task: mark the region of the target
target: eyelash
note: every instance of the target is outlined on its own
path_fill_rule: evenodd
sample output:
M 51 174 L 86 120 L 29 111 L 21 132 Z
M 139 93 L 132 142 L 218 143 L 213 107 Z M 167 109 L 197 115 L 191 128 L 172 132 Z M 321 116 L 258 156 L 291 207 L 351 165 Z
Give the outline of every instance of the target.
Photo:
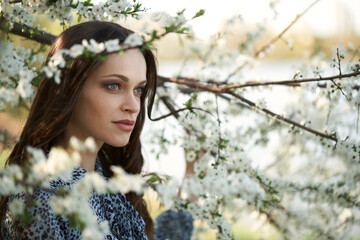
M 116 91 L 120 89 L 121 85 L 122 84 L 116 83 L 109 83 L 111 84 L 107 84 L 106 86 L 109 90 L 114 91 Z M 143 94 L 145 87 L 143 86 L 142 86 L 135 88 L 134 91 L 136 95 L 141 96 Z M 111 86 L 116 86 L 117 88 L 115 89 L 111 88 Z M 140 93 L 137 92 L 137 90 L 140 90 Z

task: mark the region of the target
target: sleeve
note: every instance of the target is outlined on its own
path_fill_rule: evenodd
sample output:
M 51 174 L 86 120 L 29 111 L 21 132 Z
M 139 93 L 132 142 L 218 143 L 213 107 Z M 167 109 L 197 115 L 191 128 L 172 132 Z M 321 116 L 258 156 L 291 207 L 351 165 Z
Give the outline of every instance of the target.
M 155 224 L 155 240 L 164 240 L 168 239 L 177 240 L 190 240 L 192 235 L 193 229 L 193 219 L 192 215 L 188 212 L 184 212 L 182 211 L 178 212 L 171 210 L 167 210 L 159 215 L 156 219 Z
M 52 194 L 49 192 L 42 189 L 37 189 L 33 195 L 35 199 L 39 203 L 35 206 L 32 206 L 28 208 L 29 213 L 31 217 L 31 223 L 27 224 L 20 223 L 19 221 L 12 221 L 10 216 L 6 216 L 6 221 L 8 224 L 8 231 L 13 237 L 13 239 L 19 240 L 42 240 L 40 239 L 47 240 L 53 239 L 60 240 L 65 240 L 66 227 L 60 225 L 62 221 L 60 217 L 56 217 L 53 212 L 51 208 L 47 203 Z

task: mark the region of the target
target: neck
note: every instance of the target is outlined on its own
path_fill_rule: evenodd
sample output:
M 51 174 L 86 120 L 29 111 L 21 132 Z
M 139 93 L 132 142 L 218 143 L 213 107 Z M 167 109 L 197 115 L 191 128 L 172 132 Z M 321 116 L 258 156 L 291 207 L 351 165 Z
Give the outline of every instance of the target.
M 98 151 L 94 152 L 80 152 L 81 159 L 80 166 L 80 167 L 84 169 L 88 172 L 93 172 L 95 168 L 96 159 Z

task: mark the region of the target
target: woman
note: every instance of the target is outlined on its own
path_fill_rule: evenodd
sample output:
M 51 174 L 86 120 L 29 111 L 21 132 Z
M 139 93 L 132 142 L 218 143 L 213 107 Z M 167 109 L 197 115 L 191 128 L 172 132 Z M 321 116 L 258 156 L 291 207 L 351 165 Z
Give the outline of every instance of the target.
M 74 172 L 75 180 L 80 178 L 87 172 L 96 170 L 102 173 L 106 177 L 112 177 L 110 165 L 120 165 L 129 173 L 140 173 L 143 165 L 143 158 L 141 152 L 140 134 L 145 120 L 145 100 L 148 99 L 147 110 L 150 117 L 154 98 L 157 76 L 155 59 L 151 51 L 135 48 L 126 51 L 123 55 L 103 53 L 106 57 L 105 63 L 91 58 L 74 60 L 70 67 L 62 70 L 61 83 L 57 84 L 53 79 L 43 79 L 39 86 L 28 117 L 19 141 L 15 146 L 8 159 L 6 164 L 17 164 L 22 166 L 26 159 L 26 146 L 40 148 L 46 153 L 54 146 L 62 146 L 66 151 L 71 135 L 83 140 L 89 137 L 94 137 L 97 148 L 97 152 L 83 154 L 79 169 Z M 105 195 L 89 201 L 99 219 L 109 220 L 111 232 L 105 239 L 153 239 L 153 224 L 142 197 L 133 193 L 128 193 L 125 198 L 121 193 L 115 196 Z M 26 228 L 20 224 L 12 223 L 7 208 L 7 199 L 3 199 L 0 207 L 1 213 L 1 226 L 2 238 L 9 239 L 79 239 L 81 234 L 78 230 L 71 228 L 68 220 L 55 217 L 46 201 L 52 194 L 39 189 L 34 195 L 40 200 L 41 204 L 38 208 L 31 209 L 32 214 L 40 213 L 42 221 L 33 223 Z M 93 39 L 97 42 L 103 42 L 113 39 L 118 39 L 121 44 L 131 32 L 117 24 L 106 22 L 88 22 L 73 26 L 63 32 L 52 44 L 48 59 L 61 49 L 68 49 L 75 44 L 81 44 L 83 39 L 89 40 Z M 62 180 L 51 185 L 55 188 L 65 184 Z

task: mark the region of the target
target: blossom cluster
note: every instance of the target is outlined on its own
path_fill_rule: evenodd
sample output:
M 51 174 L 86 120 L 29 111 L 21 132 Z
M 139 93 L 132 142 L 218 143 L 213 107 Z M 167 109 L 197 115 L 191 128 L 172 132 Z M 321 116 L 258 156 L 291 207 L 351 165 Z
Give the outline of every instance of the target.
M 31 50 L 20 47 L 16 48 L 13 45 L 13 43 L 2 40 L 0 40 L 0 49 L 1 53 L 0 58 L 0 80 L 1 78 L 0 86 L 0 110 L 7 104 L 15 105 L 18 101 L 20 97 L 27 100 L 33 95 L 33 91 L 31 81 L 36 75 L 36 68 L 29 68 L 28 65 L 24 61 L 24 59 L 29 59 L 31 54 Z M 33 61 L 37 60 L 35 56 L 32 60 Z
M 204 115 L 195 117 L 197 114 L 185 114 L 182 119 L 181 123 L 186 130 L 191 132 L 191 134 L 185 134 L 182 141 L 182 146 L 186 152 L 185 156 L 185 160 L 194 164 L 193 173 L 186 178 L 181 185 L 173 180 L 165 184 L 160 185 L 156 188 L 162 202 L 166 206 L 171 206 L 177 209 L 184 209 L 192 214 L 194 218 L 207 222 L 209 227 L 217 230 L 217 237 L 220 239 L 228 239 L 232 237 L 232 229 L 223 211 L 230 205 L 236 205 L 236 200 L 242 200 L 257 209 L 262 205 L 263 200 L 268 198 L 266 190 L 263 186 L 264 182 L 260 182 L 257 178 L 261 175 L 251 165 L 247 157 L 231 144 L 221 145 L 223 142 L 219 139 L 219 135 L 230 135 L 227 133 L 221 133 L 217 127 L 215 122 Z
M 73 45 L 70 49 L 62 49 L 56 52 L 49 60 L 46 66 L 44 66 L 40 71 L 44 72 L 47 78 L 53 78 L 58 85 L 60 83 L 61 69 L 66 67 L 66 58 L 74 59 L 80 57 L 96 57 L 96 54 L 102 53 L 104 51 L 108 52 L 106 53 L 118 52 L 121 50 L 125 50 L 129 48 L 136 47 L 140 47 L 143 43 L 142 37 L 135 33 L 131 33 L 126 39 L 123 44 L 120 44 L 118 39 L 108 40 L 109 41 L 99 43 L 92 39 L 88 41 L 84 39 L 81 44 L 77 44 Z M 93 53 L 93 55 L 90 54 Z
M 15 22 L 18 22 L 28 27 L 32 27 L 35 20 L 35 14 L 42 14 L 47 15 L 52 22 L 59 18 L 62 24 L 67 24 L 71 26 L 75 22 L 74 14 L 78 14 L 79 18 L 84 17 L 93 20 L 113 20 L 128 16 L 128 15 L 137 16 L 137 13 L 143 11 L 140 4 L 135 1 L 131 4 L 130 1 L 124 0 L 115 1 L 109 0 L 105 2 L 95 3 L 91 1 L 82 2 L 75 0 L 68 1 L 62 0 L 58 1 L 36 0 L 26 0 L 21 2 L 21 6 L 8 0 L 3 0 L 0 6 L 0 14 L 8 20 L 9 20 L 11 25 Z

